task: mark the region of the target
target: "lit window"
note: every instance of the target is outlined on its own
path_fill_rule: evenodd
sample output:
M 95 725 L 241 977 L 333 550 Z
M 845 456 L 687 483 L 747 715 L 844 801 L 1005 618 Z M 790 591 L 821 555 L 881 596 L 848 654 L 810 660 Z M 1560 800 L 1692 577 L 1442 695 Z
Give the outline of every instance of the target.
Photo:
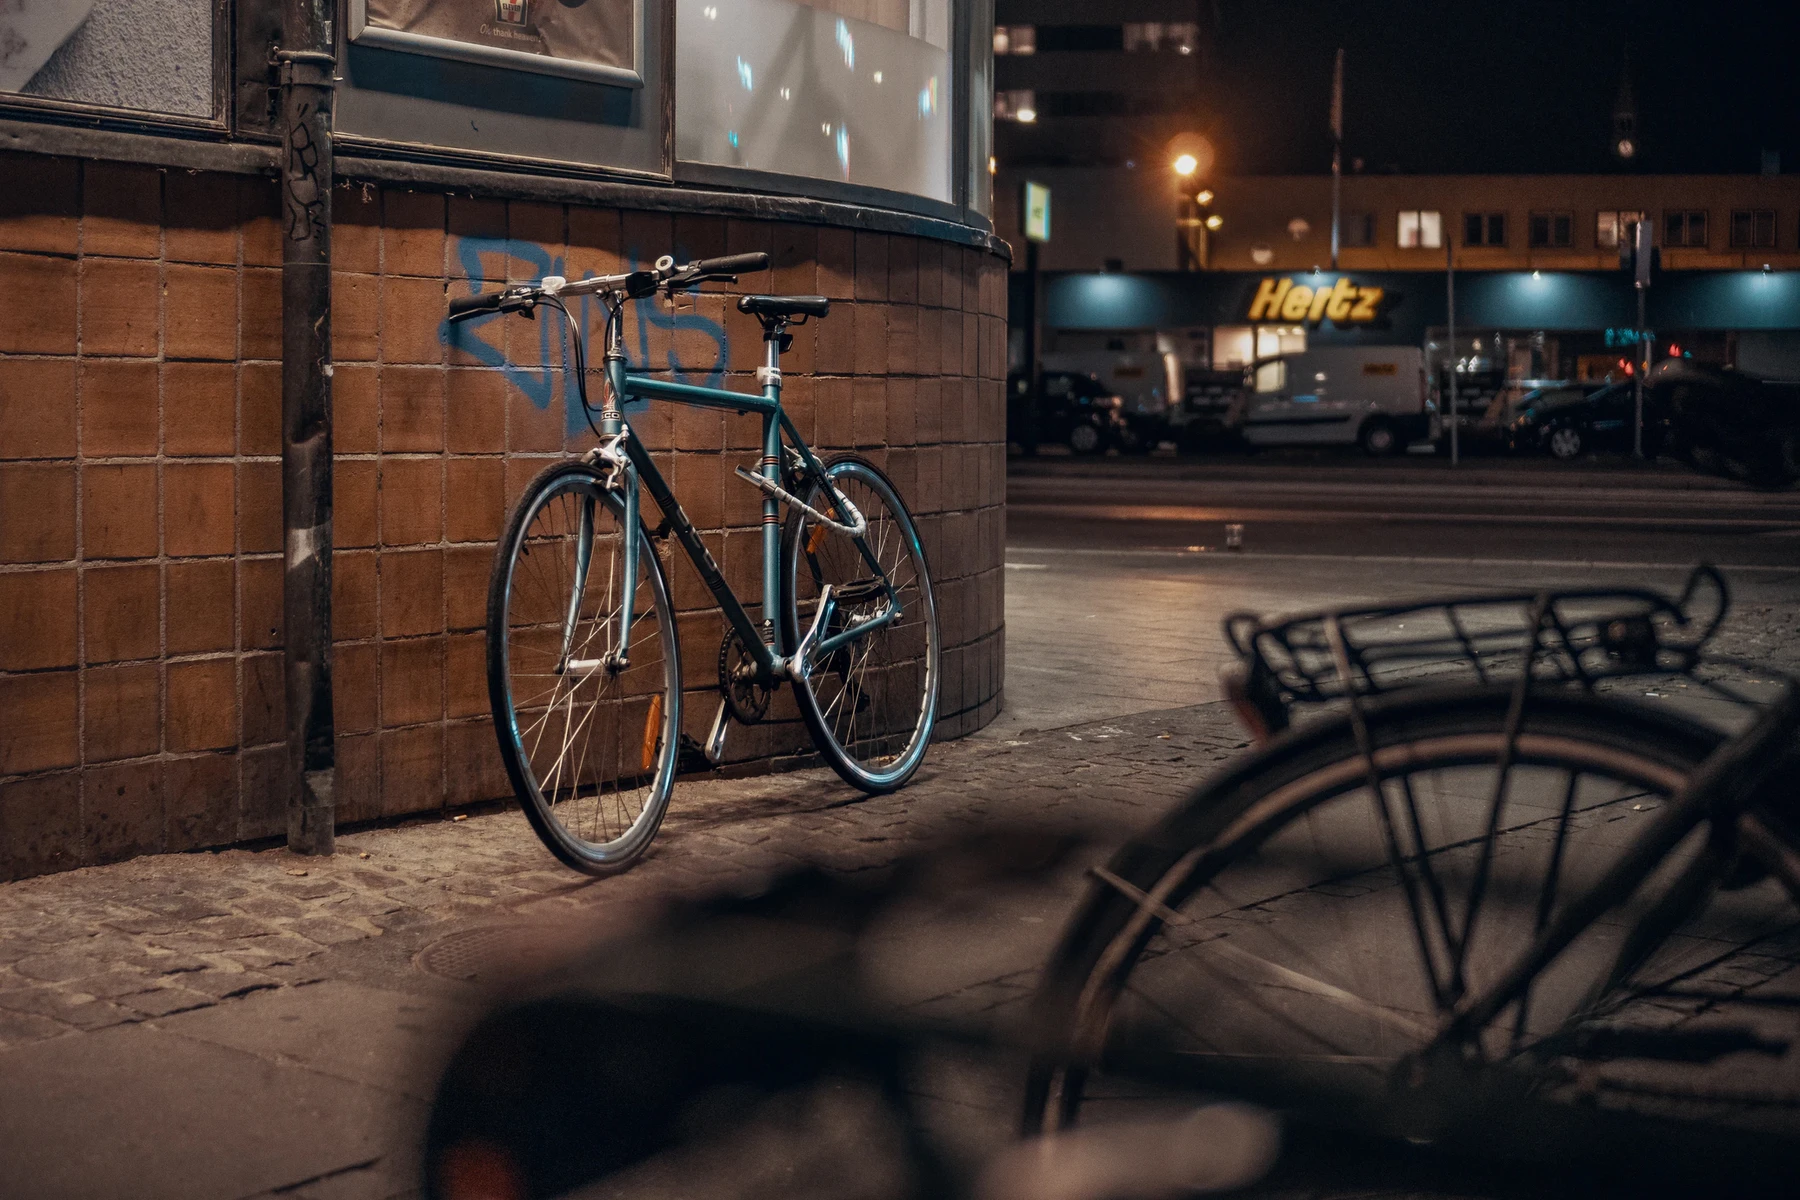
M 1734 210 L 1731 215 L 1730 240 L 1732 248 L 1774 248 L 1777 243 L 1775 214 L 1773 210 Z
M 1122 28 L 1123 49 L 1128 52 L 1166 52 L 1189 55 L 1197 52 L 1199 27 L 1195 22 L 1126 22 Z
M 1031 25 L 995 26 L 993 45 L 996 56 L 1015 55 L 1031 55 L 1035 53 L 1036 45 L 1036 28 Z
M 1441 212 L 1434 210 L 1409 210 L 1398 213 L 1397 241 L 1400 248 L 1441 248 L 1443 244 Z
M 1600 248 L 1616 248 L 1623 242 L 1629 245 L 1635 236 L 1635 228 L 1644 218 L 1643 211 L 1604 211 L 1597 214 L 1596 233 L 1596 246 Z
M 1036 99 L 1034 89 L 997 90 L 994 100 L 994 115 L 996 120 L 1009 120 L 1032 124 L 1037 118 Z
M 1528 243 L 1531 248 L 1569 248 L 1572 244 L 1572 214 L 1564 212 L 1535 212 L 1530 214 L 1528 224 Z

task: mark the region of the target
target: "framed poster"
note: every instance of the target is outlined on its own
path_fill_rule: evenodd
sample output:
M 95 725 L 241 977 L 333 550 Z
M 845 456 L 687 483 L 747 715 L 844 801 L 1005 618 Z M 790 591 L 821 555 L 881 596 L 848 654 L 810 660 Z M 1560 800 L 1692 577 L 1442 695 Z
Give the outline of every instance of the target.
M 423 54 L 628 87 L 642 87 L 643 16 L 641 0 L 349 0 L 349 39 L 358 45 Z

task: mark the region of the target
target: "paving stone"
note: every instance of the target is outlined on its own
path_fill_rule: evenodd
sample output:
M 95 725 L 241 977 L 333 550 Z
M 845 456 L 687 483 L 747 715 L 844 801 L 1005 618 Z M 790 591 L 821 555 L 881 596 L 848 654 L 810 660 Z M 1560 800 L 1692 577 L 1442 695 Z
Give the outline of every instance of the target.
M 149 1017 L 159 1017 L 210 1005 L 216 1002 L 213 997 L 178 986 L 168 986 L 120 998 L 120 1003 L 125 1007 Z
M 71 1032 L 70 1026 L 41 1015 L 0 1009 L 0 1048 L 21 1045 L 63 1035 Z

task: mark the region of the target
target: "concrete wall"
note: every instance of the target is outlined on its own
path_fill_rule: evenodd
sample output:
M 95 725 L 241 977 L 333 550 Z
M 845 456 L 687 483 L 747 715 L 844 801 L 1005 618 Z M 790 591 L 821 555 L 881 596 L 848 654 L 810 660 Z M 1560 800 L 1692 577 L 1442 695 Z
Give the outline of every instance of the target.
M 273 836 L 284 828 L 280 474 L 280 229 L 272 180 L 3 154 L 0 168 L 0 400 L 0 878 Z M 978 251 L 918 238 L 820 227 L 348 188 L 335 198 L 335 626 L 340 823 L 426 811 L 508 794 L 487 712 L 482 631 L 488 570 L 507 504 L 543 464 L 592 441 L 564 405 L 560 352 L 549 321 L 495 320 L 449 330 L 446 297 L 509 278 L 613 272 L 627 261 L 768 249 L 777 263 L 736 290 L 826 293 L 832 316 L 797 329 L 783 398 L 804 435 L 822 451 L 855 447 L 889 472 L 918 519 L 934 575 L 946 654 L 939 736 L 965 734 L 998 713 L 1001 691 L 1005 262 Z M 661 406 L 634 422 L 741 595 L 757 595 L 759 496 L 730 473 L 756 453 L 755 419 Z M 761 331 L 717 293 L 673 309 L 642 306 L 627 330 L 630 353 L 684 376 L 753 391 Z M 688 732 L 701 736 L 713 710 L 721 618 L 683 557 L 672 569 L 689 683 Z M 773 767 L 808 749 L 802 726 L 783 722 L 735 732 L 732 757 Z

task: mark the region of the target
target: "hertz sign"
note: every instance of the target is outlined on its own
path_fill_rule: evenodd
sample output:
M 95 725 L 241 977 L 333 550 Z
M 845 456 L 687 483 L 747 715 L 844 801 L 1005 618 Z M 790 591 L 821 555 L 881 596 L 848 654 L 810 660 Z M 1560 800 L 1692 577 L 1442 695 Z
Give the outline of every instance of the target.
M 1348 277 L 1339 276 L 1333 285 L 1315 288 L 1284 278 L 1267 277 L 1261 281 L 1248 311 L 1248 321 L 1281 320 L 1316 324 L 1326 318 L 1339 325 L 1374 322 L 1377 318 L 1379 306 L 1385 294 L 1382 287 L 1359 287 Z

